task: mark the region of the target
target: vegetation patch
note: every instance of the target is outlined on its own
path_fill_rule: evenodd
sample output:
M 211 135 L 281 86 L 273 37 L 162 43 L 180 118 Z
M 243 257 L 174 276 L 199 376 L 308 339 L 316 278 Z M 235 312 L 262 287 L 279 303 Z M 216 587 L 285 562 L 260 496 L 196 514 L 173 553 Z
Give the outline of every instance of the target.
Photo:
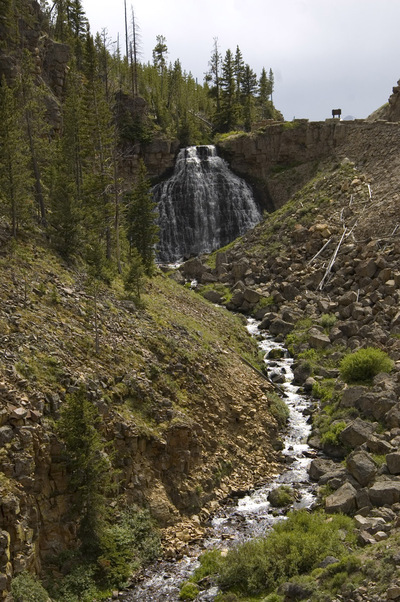
M 382 372 L 389 372 L 394 368 L 394 363 L 385 352 L 380 349 L 371 347 L 367 347 L 356 351 L 343 357 L 340 364 L 340 377 L 348 384 L 371 384 L 373 377 Z
M 241 596 L 249 596 L 274 593 L 279 585 L 295 576 L 312 572 L 328 554 L 340 559 L 348 554 L 348 547 L 355 544 L 352 518 L 340 515 L 329 517 L 322 512 L 309 513 L 303 510 L 289 514 L 288 519 L 277 523 L 270 534 L 264 537 L 251 540 L 229 551 L 226 557 L 218 558 L 218 581 L 223 590 L 229 590 Z

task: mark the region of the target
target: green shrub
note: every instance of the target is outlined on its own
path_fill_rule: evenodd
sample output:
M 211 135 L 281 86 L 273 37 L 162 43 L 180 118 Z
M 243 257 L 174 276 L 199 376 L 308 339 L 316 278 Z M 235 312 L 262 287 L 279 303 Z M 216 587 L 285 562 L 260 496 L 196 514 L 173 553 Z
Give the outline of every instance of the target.
M 221 554 L 219 550 L 209 550 L 202 554 L 199 559 L 200 563 L 199 567 L 195 569 L 193 576 L 193 581 L 198 582 L 202 579 L 207 576 L 214 575 L 218 573 L 221 558 Z
M 287 520 L 277 523 L 270 534 L 265 537 L 251 540 L 231 550 L 225 558 L 221 559 L 220 584 L 223 588 L 237 590 L 249 595 L 259 594 L 264 591 L 271 592 L 280 584 L 294 576 L 306 573 L 314 569 L 327 555 L 333 555 L 339 558 L 347 552 L 347 544 L 354 544 L 353 520 L 340 514 L 328 517 L 322 512 L 308 513 L 305 509 L 298 512 L 290 513 Z
M 13 579 L 11 585 L 11 591 L 15 602 L 47 602 L 49 596 L 47 592 L 37 580 L 30 574 L 24 571 Z
M 100 543 L 101 553 L 97 561 L 102 570 L 103 576 L 107 583 L 114 585 L 121 586 L 135 569 L 154 560 L 160 554 L 160 540 L 159 535 L 147 510 L 140 510 L 133 506 L 126 509 L 115 523 L 107 526 L 103 531 Z
M 191 582 L 187 582 L 182 585 L 179 596 L 180 601 L 181 600 L 195 600 L 195 599 L 199 593 L 199 589 L 197 585 Z
M 52 591 L 52 598 L 60 602 L 91 602 L 97 598 L 98 590 L 95 581 L 96 568 L 94 564 L 85 564 L 83 561 L 81 565 L 75 567 L 69 574 L 65 576 L 60 584 L 57 584 L 57 590 L 54 594 Z
M 273 507 L 280 508 L 290 505 L 294 501 L 295 497 L 293 489 L 287 485 L 282 485 L 277 488 L 271 491 L 268 497 L 268 499 Z
M 322 314 L 320 320 L 321 324 L 324 328 L 329 329 L 336 323 L 337 319 L 337 317 L 333 314 Z
M 279 428 L 283 428 L 286 424 L 289 417 L 289 409 L 284 400 L 275 393 L 268 393 L 269 409 L 271 414 L 276 420 L 278 424 Z
M 325 403 L 331 401 L 334 395 L 334 391 L 336 382 L 334 379 L 326 379 L 322 381 L 318 381 L 313 384 L 312 391 L 313 396 Z
M 357 383 L 362 383 L 367 384 L 371 382 L 374 376 L 381 372 L 390 372 L 394 366 L 393 362 L 385 352 L 377 348 L 367 347 L 356 351 L 344 357 L 340 364 L 340 374 L 342 379 L 348 384 Z
M 324 445 L 340 445 L 340 441 L 339 436 L 346 426 L 346 422 L 340 421 L 341 422 L 332 423 L 326 432 L 324 432 L 321 438 L 321 443 Z
M 283 597 L 277 594 L 273 593 L 271 594 L 270 594 L 266 597 L 262 599 L 262 602 L 283 602 Z

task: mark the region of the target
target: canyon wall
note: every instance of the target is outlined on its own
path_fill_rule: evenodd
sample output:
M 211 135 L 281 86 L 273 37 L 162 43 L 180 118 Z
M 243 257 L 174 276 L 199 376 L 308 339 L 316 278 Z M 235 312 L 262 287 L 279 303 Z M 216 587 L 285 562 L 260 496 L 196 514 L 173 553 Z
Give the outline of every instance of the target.
M 286 203 L 292 195 L 316 174 L 320 163 L 327 158 L 341 160 L 346 156 L 362 165 L 367 163 L 377 140 L 398 139 L 399 135 L 398 123 L 386 121 L 367 122 L 363 120 L 345 121 L 330 119 L 323 122 L 309 122 L 305 120 L 297 120 L 287 123 L 275 123 L 258 132 L 233 136 L 219 143 L 218 151 L 228 162 L 232 170 L 252 184 L 256 196 L 262 207 L 271 212 Z

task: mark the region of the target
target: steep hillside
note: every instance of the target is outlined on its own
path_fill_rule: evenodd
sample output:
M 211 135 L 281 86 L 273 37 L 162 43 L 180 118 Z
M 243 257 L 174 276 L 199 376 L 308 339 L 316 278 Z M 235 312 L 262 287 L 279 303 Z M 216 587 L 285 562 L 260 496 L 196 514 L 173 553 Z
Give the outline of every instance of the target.
M 268 331 L 286 344 L 295 357 L 294 372 L 296 382 L 314 397 L 313 428 L 310 444 L 329 458 L 312 460 L 309 477 L 320 486 L 320 505 L 329 513 L 341 512 L 354 517 L 358 544 L 351 549 L 352 557 L 334 566 L 292 579 L 273 594 L 273 600 L 306 599 L 315 602 L 334 600 L 379 602 L 399 598 L 398 569 L 398 547 L 400 497 L 399 474 L 400 315 L 399 311 L 400 291 L 399 167 L 400 127 L 397 122 L 358 123 L 335 125 L 320 162 L 314 157 L 297 166 L 303 177 L 309 165 L 313 166 L 313 177 L 293 179 L 295 191 L 290 200 L 240 240 L 210 257 L 190 261 L 180 269 L 184 277 L 196 275 L 200 283 L 198 290 L 206 297 L 245 314 L 252 314 L 261 320 L 260 329 Z M 275 130 L 249 138 L 249 148 L 265 148 L 277 136 Z M 293 150 L 293 155 L 307 157 L 316 138 L 312 135 L 308 144 Z M 321 127 L 305 123 L 303 133 L 295 132 L 292 141 Z M 243 148 L 246 142 L 228 141 L 231 149 Z M 270 169 L 271 163 L 261 161 L 257 169 Z M 281 172 L 277 177 L 293 177 L 293 167 L 290 175 Z M 252 155 L 244 154 L 249 166 Z M 244 584 L 241 591 L 251 593 Z
M 0 456 L 1 526 L 5 549 L 1 559 L 0 589 L 5 597 L 11 579 L 26 569 L 40 572 L 45 564 L 52 563 L 61 552 L 77 545 L 79 517 L 74 514 L 75 485 L 70 479 L 65 450 L 57 427 L 61 409 L 83 382 L 88 398 L 100 416 L 100 431 L 103 451 L 113 469 L 114 493 L 107 498 L 111 515 L 132 504 L 147 508 L 162 528 L 199 513 L 204 519 L 215 501 L 235 489 L 245 488 L 276 470 L 278 457 L 272 446 L 278 435 L 278 425 L 269 408 L 272 388 L 246 362 L 258 365 L 257 352 L 240 319 L 205 302 L 161 273 L 149 282 L 139 308 L 116 287 L 91 288 L 83 271 L 66 268 L 34 235 L 16 244 L 1 230 L 0 311 L 1 361 Z M 183 540 L 176 539 L 168 554 L 172 555 L 202 533 L 198 523 L 186 523 Z

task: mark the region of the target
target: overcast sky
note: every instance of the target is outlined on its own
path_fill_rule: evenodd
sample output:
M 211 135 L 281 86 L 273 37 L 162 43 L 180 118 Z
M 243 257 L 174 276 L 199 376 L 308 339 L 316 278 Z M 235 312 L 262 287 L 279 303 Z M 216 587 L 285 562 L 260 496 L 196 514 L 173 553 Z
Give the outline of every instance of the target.
M 245 62 L 259 75 L 263 67 L 272 69 L 275 75 L 274 103 L 287 120 L 298 118 L 322 120 L 330 116 L 332 108 L 342 108 L 342 117 L 364 118 L 387 101 L 392 89 L 400 77 L 400 0 L 136 0 L 132 3 L 127 0 L 128 10 L 133 6 L 136 20 L 140 28 L 142 62 L 151 61 L 157 35 L 164 35 L 169 51 L 168 58 L 172 63 L 179 58 L 184 70 L 189 71 L 202 83 L 212 51 L 214 37 L 218 40 L 223 57 L 228 47 L 234 52 L 238 44 Z M 82 0 L 93 34 L 106 28 L 111 40 L 115 40 L 120 33 L 120 46 L 124 49 L 124 0 Z

